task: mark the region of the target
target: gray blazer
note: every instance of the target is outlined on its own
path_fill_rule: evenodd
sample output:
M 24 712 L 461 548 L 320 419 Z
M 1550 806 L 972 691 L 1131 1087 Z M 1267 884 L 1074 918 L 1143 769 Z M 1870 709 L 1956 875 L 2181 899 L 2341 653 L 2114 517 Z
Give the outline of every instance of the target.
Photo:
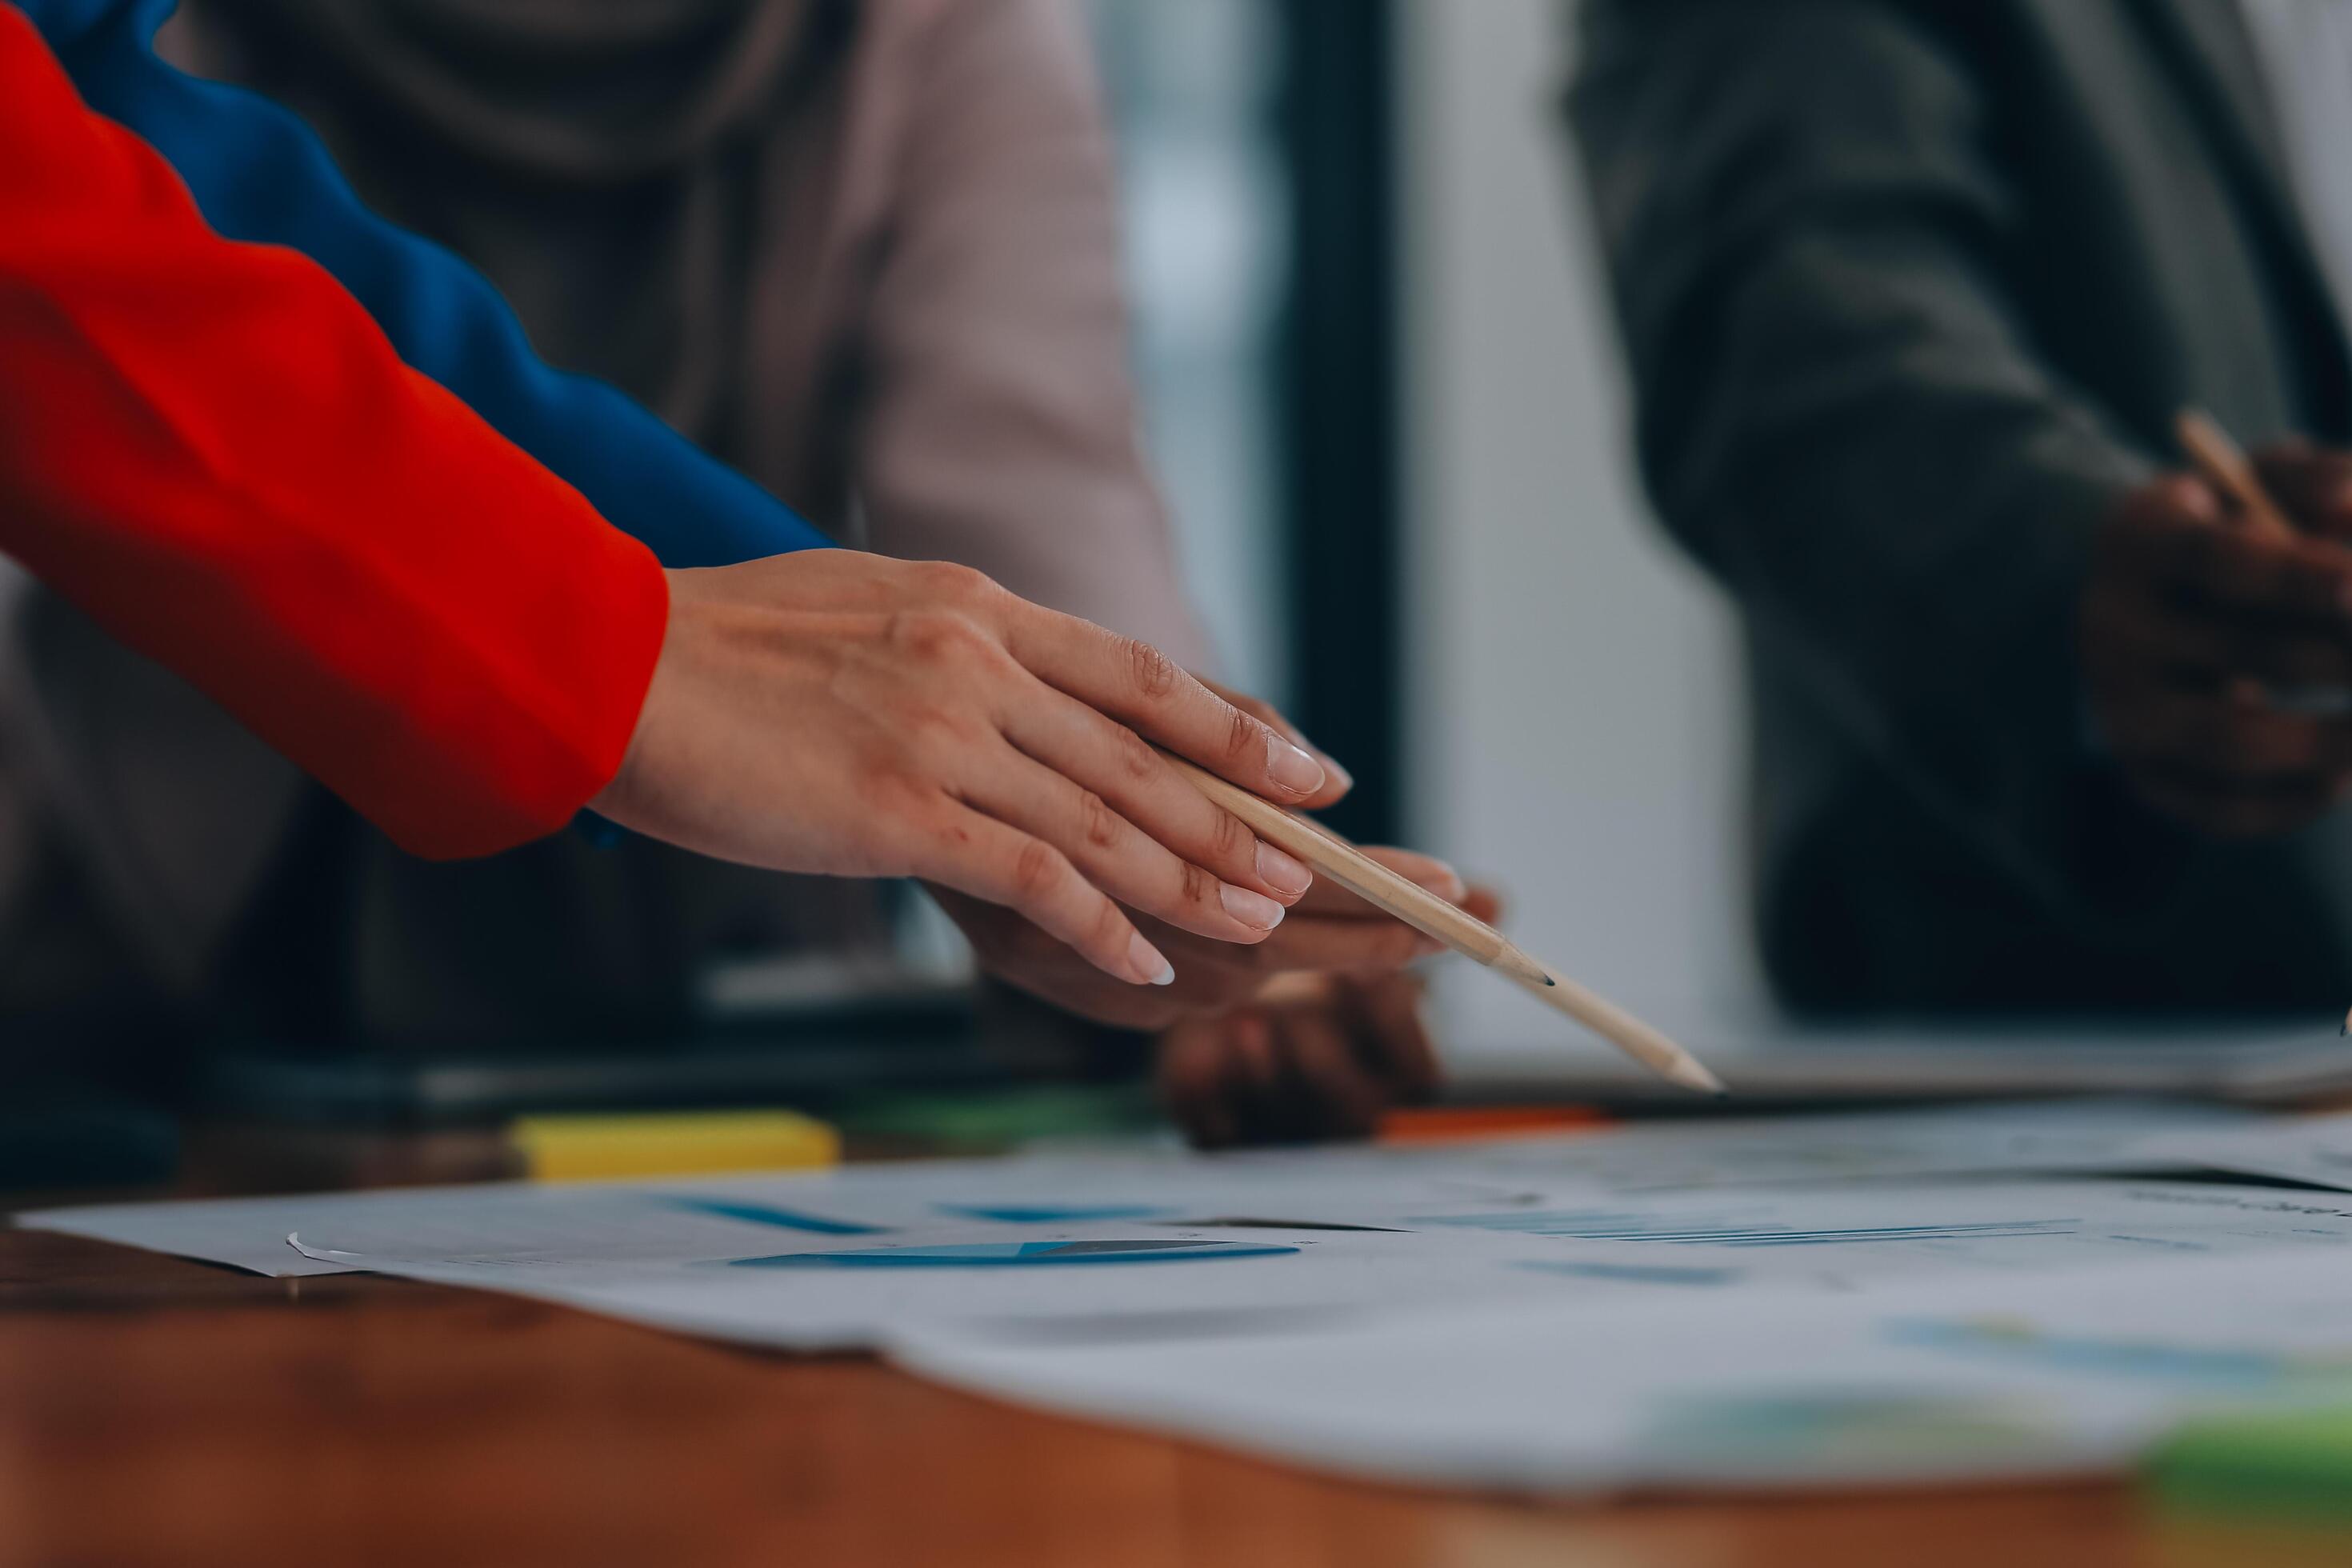
M 2336 441 L 2349 434 L 2347 343 L 2294 205 L 2252 43 L 2230 0 L 1591 0 L 1566 109 L 1582 154 L 1639 398 L 1639 457 L 1666 525 L 1727 587 L 1743 611 L 1752 690 L 1756 910 L 1767 969 L 1785 1000 L 1806 1009 L 2322 1008 L 2352 1000 L 2352 825 L 2341 812 L 2292 838 L 2252 844 L 2203 841 L 2137 805 L 2097 753 L 2080 706 L 2072 625 L 2091 531 L 2105 508 L 2168 457 L 2167 425 L 2180 404 L 2202 404 L 2249 440 L 2296 430 Z

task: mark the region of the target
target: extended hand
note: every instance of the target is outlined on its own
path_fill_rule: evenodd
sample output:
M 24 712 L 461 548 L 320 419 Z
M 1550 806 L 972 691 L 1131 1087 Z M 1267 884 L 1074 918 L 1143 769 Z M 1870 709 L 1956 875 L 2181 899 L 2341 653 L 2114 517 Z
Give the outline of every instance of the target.
M 1147 992 L 1108 983 L 1045 931 L 1010 911 L 934 887 L 933 895 L 963 931 L 986 967 L 1003 980 L 1066 1010 L 1118 1027 L 1159 1031 L 1181 1020 L 1222 1013 L 1253 1001 L 1271 976 L 1293 971 L 1335 971 L 1364 975 L 1388 972 L 1442 950 L 1439 945 L 1328 880 L 1317 883 L 1271 937 L 1252 947 L 1206 941 L 1148 918 L 1141 923 L 1174 961 L 1176 979 L 1169 987 Z M 1465 897 L 1462 880 L 1450 868 L 1426 857 L 1397 849 L 1371 848 L 1365 852 L 1425 888 L 1457 901 Z
M 1310 872 L 1181 781 L 1151 749 L 1154 742 L 1267 798 L 1293 805 L 1318 802 L 1330 788 L 1325 767 L 1273 727 L 1213 692 L 1151 647 L 1023 601 L 965 568 L 822 549 L 707 571 L 672 571 L 669 628 L 625 762 L 593 807 L 616 823 L 699 852 L 772 869 L 862 877 L 914 876 L 1013 910 L 1124 985 L 1170 983 L 1172 966 L 1119 906 L 1215 945 L 1260 943 L 1312 884 Z

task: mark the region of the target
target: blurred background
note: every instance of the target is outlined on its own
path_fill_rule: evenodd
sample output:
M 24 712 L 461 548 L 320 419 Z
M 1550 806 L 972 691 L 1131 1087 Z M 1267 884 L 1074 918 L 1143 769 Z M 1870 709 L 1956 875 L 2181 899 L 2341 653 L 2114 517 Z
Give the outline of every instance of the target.
M 1358 837 L 1414 844 L 1506 887 L 1515 935 L 1629 1003 L 1672 1012 L 1739 1005 L 1761 995 L 1745 931 L 1738 822 L 1742 744 L 1729 616 L 1644 515 L 1624 437 L 1627 402 L 1582 195 L 1559 129 L 1556 100 L 1572 38 L 1555 1 L 1093 0 L 1092 16 L 1121 146 L 1129 262 L 1150 443 L 1181 527 L 1184 565 L 1228 670 L 1286 706 L 1362 781 L 1340 824 Z M 1442 984 L 1440 1020 L 1458 1061 L 1545 1037 L 1544 1013 L 1510 987 Z
M 2346 442 L 2352 378 L 2325 268 L 2296 233 L 2352 212 L 2352 188 L 2303 215 L 2243 133 L 2286 122 L 2228 8 L 2199 7 L 2211 37 L 2109 16 L 2092 72 L 2132 74 L 2142 98 L 2081 156 L 2174 204 L 2163 231 L 2110 233 L 2040 138 L 2095 86 L 2048 83 L 2030 30 L 1880 35 L 1875 7 L 1829 7 L 1840 48 L 1924 63 L 1922 80 L 1829 63 L 1765 8 L 1496 0 L 184 0 L 158 44 L 184 69 L 262 92 L 311 125 L 365 202 L 481 268 L 548 361 L 604 377 L 845 545 L 979 567 L 1017 593 L 1139 637 L 1278 706 L 1355 776 L 1333 826 L 1451 861 L 1524 948 L 1671 1032 L 1716 1046 L 1832 1024 L 1998 1033 L 2130 1015 L 2103 1039 L 2325 1015 L 2352 985 L 2352 703 L 2252 713 L 2246 683 L 2352 669 L 2336 623 L 2352 559 L 2276 530 L 2251 598 L 2199 564 L 2220 534 L 2150 474 L 2186 405 L 2257 445 L 2291 430 Z M 1210 1142 L 1358 1134 L 1446 1082 L 1470 1099 L 1553 1091 L 1609 1052 L 1465 963 L 1437 964 L 1432 999 L 1312 909 L 1255 955 L 1182 950 L 1171 992 L 1110 987 L 1020 922 L 899 883 L 772 876 L 592 824 L 464 863 L 413 858 L 204 699 L 40 587 L 0 602 L 1 1145 L 13 1081 L 314 1121 L 486 1121 L 543 1109 L 784 1103 L 1082 1084 Z M 1881 117 L 1969 72 L 2000 133 L 1945 123 L 1905 152 L 1918 201 L 1856 196 L 1900 241 L 1850 236 L 1811 194 L 1879 165 Z M 1633 324 L 1651 479 L 1675 530 L 1745 602 L 1748 644 L 1636 485 L 1622 316 Z M 2352 496 L 2352 456 L 2313 447 L 2258 454 L 2292 490 Z M 2126 265 L 2206 245 L 2237 286 L 2224 311 L 2195 268 L 2112 286 Z M 1954 214 L 1945 168 L 2000 151 L 2000 200 Z M 2205 146 L 2210 179 L 2179 174 L 2173 142 Z M 1601 190 L 1616 272 L 1609 287 L 1589 190 Z

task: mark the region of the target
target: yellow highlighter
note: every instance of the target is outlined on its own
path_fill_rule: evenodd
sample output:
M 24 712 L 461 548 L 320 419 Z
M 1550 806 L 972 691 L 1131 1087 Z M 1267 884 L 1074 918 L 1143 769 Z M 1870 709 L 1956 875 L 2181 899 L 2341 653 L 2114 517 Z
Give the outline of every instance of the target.
M 793 1110 L 748 1110 L 728 1111 L 539 1115 L 518 1118 L 509 1133 L 530 1179 L 551 1182 L 711 1173 L 736 1171 L 820 1168 L 840 1162 L 841 1136 L 832 1126 Z

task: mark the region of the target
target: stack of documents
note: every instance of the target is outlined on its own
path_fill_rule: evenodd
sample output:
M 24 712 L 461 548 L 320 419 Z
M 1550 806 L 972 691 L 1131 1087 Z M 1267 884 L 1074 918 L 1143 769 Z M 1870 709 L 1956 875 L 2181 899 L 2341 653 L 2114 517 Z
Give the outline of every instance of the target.
M 550 1186 L 524 1184 L 47 1211 L 18 1222 L 285 1275 L 367 1269 L 532 1297 L 694 1334 L 790 1350 L 876 1349 L 926 1374 L 1023 1403 L 1170 1429 L 1355 1474 L 1556 1492 L 1975 1478 L 2112 1469 L 2182 1421 L 2221 1412 L 2352 1400 L 2352 1118 L 2277 1119 L 2227 1108 L 2112 1100 L 1653 1125 L 1431 1149 L 1068 1156 L 870 1166 L 814 1173 Z

